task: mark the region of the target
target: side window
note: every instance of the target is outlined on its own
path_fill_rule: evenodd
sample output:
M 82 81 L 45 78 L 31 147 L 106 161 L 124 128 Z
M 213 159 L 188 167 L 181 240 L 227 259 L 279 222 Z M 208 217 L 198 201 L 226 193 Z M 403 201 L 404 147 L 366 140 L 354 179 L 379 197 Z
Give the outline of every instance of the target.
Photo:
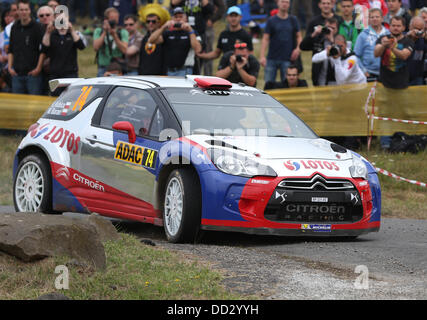
M 127 121 L 133 124 L 135 128 L 135 133 L 138 135 L 147 135 L 149 131 L 151 120 L 156 109 L 156 104 L 150 94 L 143 90 L 125 87 L 117 87 L 108 98 L 101 117 L 100 126 L 111 129 L 113 124 L 118 121 Z
M 164 117 L 162 113 L 158 107 L 156 111 L 152 120 L 152 122 L 150 130 L 149 135 L 153 137 L 158 137 L 160 136 L 160 132 L 164 129 Z
M 100 95 L 103 90 L 102 88 L 93 86 L 70 86 L 57 98 L 47 110 L 42 117 L 62 120 L 66 120 L 72 118 L 85 108 L 93 99 Z

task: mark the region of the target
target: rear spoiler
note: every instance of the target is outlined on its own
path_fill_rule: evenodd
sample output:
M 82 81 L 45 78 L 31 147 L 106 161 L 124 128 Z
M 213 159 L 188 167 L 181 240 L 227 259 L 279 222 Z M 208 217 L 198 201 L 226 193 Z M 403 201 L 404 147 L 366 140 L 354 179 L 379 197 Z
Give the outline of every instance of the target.
M 49 87 L 51 92 L 55 91 L 57 88 L 62 87 L 67 87 L 72 84 L 79 81 L 84 80 L 84 78 L 63 78 L 59 79 L 49 80 Z

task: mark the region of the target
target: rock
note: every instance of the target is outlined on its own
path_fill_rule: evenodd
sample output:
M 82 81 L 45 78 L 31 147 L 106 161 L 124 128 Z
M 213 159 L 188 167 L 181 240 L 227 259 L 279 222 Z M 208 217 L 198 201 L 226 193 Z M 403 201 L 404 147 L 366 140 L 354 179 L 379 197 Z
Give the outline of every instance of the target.
M 104 243 L 107 241 L 114 241 L 119 239 L 120 237 L 116 229 L 110 221 L 99 216 L 95 214 L 91 214 L 87 219 L 90 225 L 93 225 L 96 229 L 100 238 L 101 242 Z
M 61 293 L 55 292 L 51 292 L 53 293 L 44 294 L 37 298 L 37 300 L 69 300 L 71 299 Z
M 0 251 L 7 253 L 27 262 L 35 261 L 52 256 L 67 256 L 78 261 L 84 261 L 98 269 L 105 269 L 106 265 L 106 258 L 103 243 L 106 239 L 118 238 L 118 233 L 115 237 L 114 234 L 106 224 L 110 222 L 99 217 L 90 217 L 85 219 L 73 218 L 60 215 L 46 215 L 38 213 L 13 213 L 6 215 L 0 215 Z M 100 219 L 105 221 L 105 223 L 100 221 Z

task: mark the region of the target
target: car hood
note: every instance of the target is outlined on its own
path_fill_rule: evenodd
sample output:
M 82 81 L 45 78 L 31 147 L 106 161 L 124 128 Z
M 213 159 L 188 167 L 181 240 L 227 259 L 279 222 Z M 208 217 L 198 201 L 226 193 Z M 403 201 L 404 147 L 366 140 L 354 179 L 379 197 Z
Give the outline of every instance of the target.
M 317 172 L 329 177 L 350 177 L 349 167 L 352 165 L 352 152 L 327 140 L 319 138 L 315 139 L 283 137 L 236 136 L 220 136 L 198 135 L 192 135 L 187 138 L 206 148 L 218 148 L 245 155 L 255 158 L 261 163 L 269 166 L 274 169 L 279 176 L 310 176 Z
M 188 137 L 190 139 L 207 148 L 215 146 L 223 146 L 226 148 L 237 148 L 252 155 L 257 154 L 258 157 L 265 159 L 294 159 L 292 158 L 309 159 L 344 160 L 352 158 L 351 152 L 347 150 L 334 151 L 332 148 L 333 143 L 322 138 L 314 139 L 298 138 L 276 137 L 242 136 L 219 136 L 193 135 Z

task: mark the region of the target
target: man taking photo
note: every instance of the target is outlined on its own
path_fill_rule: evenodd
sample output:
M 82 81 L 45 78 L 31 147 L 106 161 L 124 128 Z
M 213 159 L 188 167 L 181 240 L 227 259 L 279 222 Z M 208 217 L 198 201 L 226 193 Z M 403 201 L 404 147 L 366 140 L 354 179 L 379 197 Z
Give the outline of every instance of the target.
M 414 49 L 414 44 L 412 40 L 404 36 L 405 24 L 404 18 L 400 16 L 396 16 L 391 19 L 390 29 L 391 35 L 386 35 L 377 40 L 377 43 L 374 50 L 375 57 L 381 57 L 380 76 L 380 80 L 385 87 L 395 89 L 403 89 L 409 86 L 409 72 L 407 62 Z
M 312 59 L 313 63 L 319 63 L 328 60 L 330 61 L 335 73 L 336 84 L 340 85 L 345 84 L 355 84 L 366 83 L 366 76 L 359 67 L 357 61 L 357 56 L 347 48 L 347 43 L 346 38 L 342 35 L 339 34 L 335 36 L 334 44 L 326 47 L 326 49 L 321 52 L 314 55 Z
M 244 83 L 249 86 L 256 86 L 256 83 L 260 65 L 256 58 L 252 55 L 250 55 L 246 43 L 236 43 L 234 46 L 234 51 L 231 51 L 223 55 L 219 64 L 218 69 L 216 76 L 226 79 L 233 83 Z

